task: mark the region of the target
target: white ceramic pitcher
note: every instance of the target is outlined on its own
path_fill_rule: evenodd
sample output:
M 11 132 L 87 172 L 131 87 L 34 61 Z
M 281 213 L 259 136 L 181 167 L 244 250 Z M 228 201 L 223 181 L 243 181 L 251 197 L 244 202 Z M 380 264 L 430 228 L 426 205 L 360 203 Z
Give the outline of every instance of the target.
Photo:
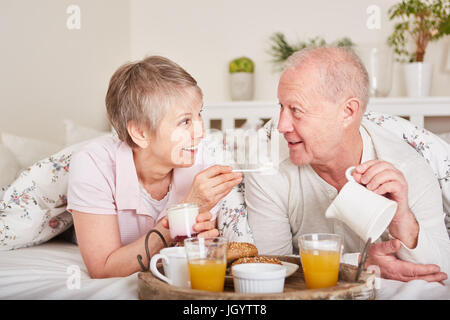
M 326 217 L 338 219 L 343 222 L 357 234 L 365 243 L 370 237 L 373 242 L 379 238 L 389 225 L 397 210 L 397 203 L 387 198 L 369 190 L 354 180 L 352 172 L 356 167 L 351 167 L 346 170 L 346 177 L 348 181 L 341 190 L 338 195 L 326 211 Z

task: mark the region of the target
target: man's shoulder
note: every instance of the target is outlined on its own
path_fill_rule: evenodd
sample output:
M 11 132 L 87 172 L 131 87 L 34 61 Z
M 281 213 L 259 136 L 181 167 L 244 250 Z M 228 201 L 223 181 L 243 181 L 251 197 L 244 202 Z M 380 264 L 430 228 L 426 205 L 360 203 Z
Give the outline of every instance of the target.
M 246 195 L 248 192 L 264 194 L 280 204 L 283 203 L 287 205 L 289 201 L 288 200 L 292 194 L 300 194 L 297 191 L 299 182 L 298 173 L 298 167 L 293 164 L 288 158 L 280 163 L 278 167 L 270 174 L 263 174 L 257 173 L 245 174 L 244 178 Z
M 414 188 L 428 185 L 431 183 L 437 183 L 434 173 L 430 165 L 424 157 L 412 146 L 399 135 L 392 132 L 370 121 L 363 121 L 362 125 L 366 128 L 371 138 L 376 153 L 377 159 L 391 163 L 404 174 L 410 188 Z

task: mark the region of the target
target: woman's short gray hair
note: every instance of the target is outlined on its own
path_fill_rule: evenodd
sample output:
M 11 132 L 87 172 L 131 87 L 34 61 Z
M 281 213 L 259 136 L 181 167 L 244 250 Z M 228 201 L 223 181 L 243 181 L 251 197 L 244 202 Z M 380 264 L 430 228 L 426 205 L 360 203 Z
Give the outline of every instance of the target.
M 334 103 L 338 103 L 351 97 L 357 97 L 360 101 L 364 112 L 369 100 L 369 77 L 366 69 L 362 61 L 352 50 L 339 47 L 324 46 L 324 47 L 309 48 L 301 50 L 291 55 L 286 62 L 285 69 L 296 69 L 306 65 L 314 65 L 318 71 L 319 83 L 316 89 L 317 93 Z
M 111 78 L 105 100 L 108 118 L 111 124 L 117 133 L 120 140 L 125 141 L 130 147 L 137 147 L 128 133 L 127 126 L 130 121 L 134 121 L 139 125 L 155 134 L 159 123 L 166 114 L 171 106 L 189 95 L 197 94 L 202 98 L 202 93 L 196 81 L 193 77 L 177 64 L 166 58 L 159 56 L 151 56 L 139 61 L 125 64 L 118 69 Z

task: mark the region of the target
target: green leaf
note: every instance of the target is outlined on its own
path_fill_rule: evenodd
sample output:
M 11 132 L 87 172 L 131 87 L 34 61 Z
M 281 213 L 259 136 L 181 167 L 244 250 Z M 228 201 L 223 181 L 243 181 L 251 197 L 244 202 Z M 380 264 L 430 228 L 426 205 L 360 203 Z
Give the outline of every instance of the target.
M 307 48 L 316 47 L 326 46 L 327 42 L 323 38 L 318 36 L 310 39 L 306 42 L 305 41 L 301 41 L 295 44 L 290 44 L 286 39 L 285 35 L 280 32 L 276 32 L 269 38 L 270 42 L 270 50 L 267 52 L 273 57 L 272 62 L 277 65 L 284 63 L 294 52 Z M 344 37 L 333 42 L 333 45 L 347 48 L 352 49 L 354 45 L 350 38 Z
M 409 54 L 405 48 L 406 43 L 417 43 L 418 39 L 429 39 L 429 41 L 435 41 L 445 35 L 450 34 L 450 0 L 403 0 L 388 8 L 389 19 L 397 22 L 392 33 L 388 38 L 388 45 L 394 47 L 397 59 L 402 59 L 401 57 L 406 53 L 409 59 L 415 59 L 416 55 L 415 51 Z

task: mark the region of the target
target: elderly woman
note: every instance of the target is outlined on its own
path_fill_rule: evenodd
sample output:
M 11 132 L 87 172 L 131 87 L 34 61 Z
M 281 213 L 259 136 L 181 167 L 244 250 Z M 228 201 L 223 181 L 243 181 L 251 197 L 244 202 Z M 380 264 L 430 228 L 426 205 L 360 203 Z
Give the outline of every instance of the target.
M 127 276 L 140 270 L 140 266 L 136 258 L 138 254 L 145 258 L 145 236 L 150 229 L 157 229 L 167 241 L 171 243 L 165 209 L 171 204 L 190 202 L 199 204 L 199 213 L 194 229 L 202 237 L 218 236 L 220 232 L 216 228 L 217 203 L 242 181 L 242 174 L 230 172 L 232 167 L 213 165 L 203 157 L 203 149 L 199 144 L 204 135 L 204 130 L 201 116 L 202 104 L 202 93 L 193 77 L 175 63 L 163 57 L 153 56 L 138 62 L 127 64 L 119 68 L 111 78 L 106 98 L 106 106 L 109 119 L 118 136 L 105 136 L 92 141 L 74 156 L 71 163 L 68 194 L 68 210 L 72 213 L 78 242 L 82 256 L 91 277 L 96 278 Z M 152 254 L 159 251 L 164 244 L 157 234 L 152 233 L 149 238 L 149 249 Z

